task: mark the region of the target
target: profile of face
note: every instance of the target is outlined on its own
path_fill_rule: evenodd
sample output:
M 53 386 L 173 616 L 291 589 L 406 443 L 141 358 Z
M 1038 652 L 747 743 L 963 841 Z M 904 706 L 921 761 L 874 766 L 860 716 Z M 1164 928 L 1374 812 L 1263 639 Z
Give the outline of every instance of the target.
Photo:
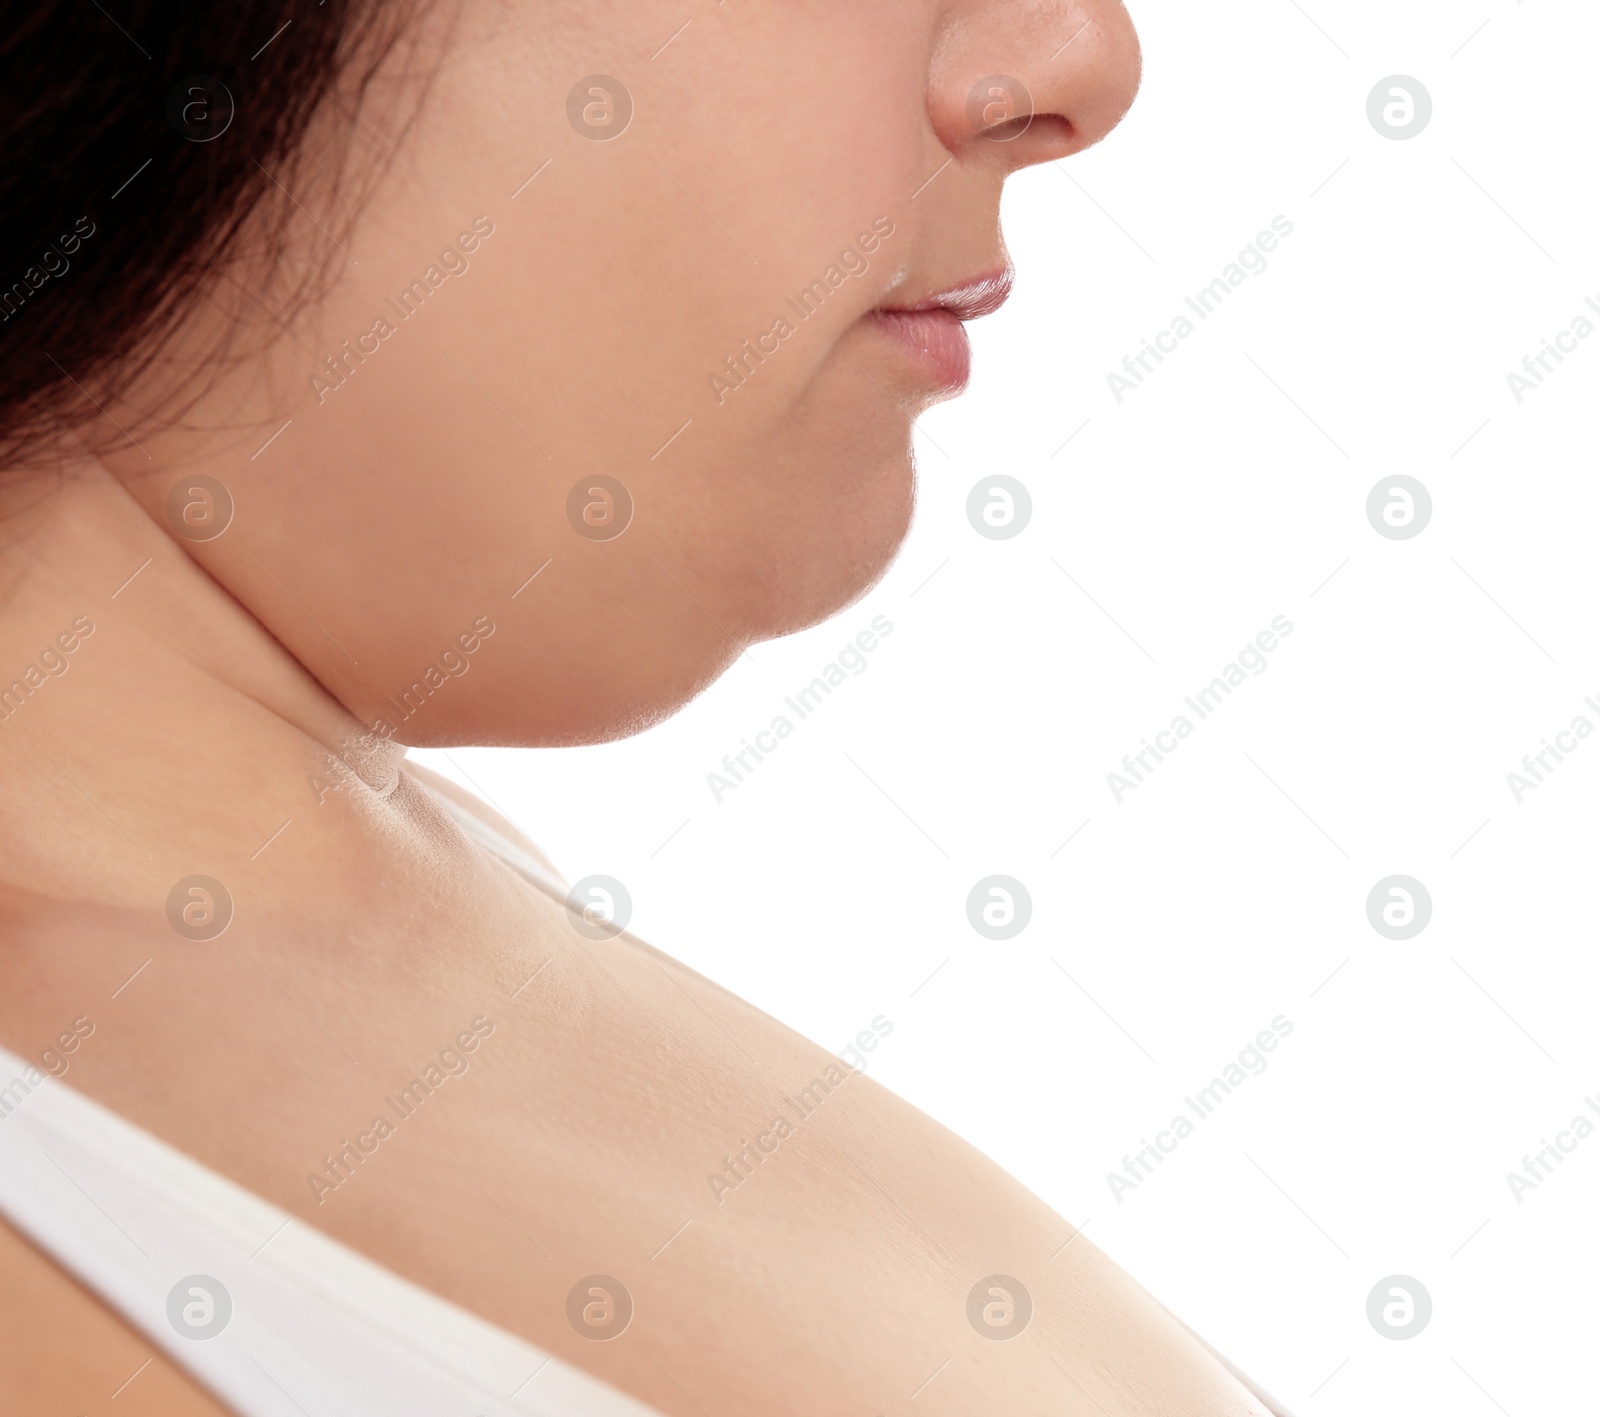
M 1003 300 L 1010 273 L 997 218 L 1002 181 L 1019 168 L 1069 155 L 1101 139 L 1126 111 L 1138 83 L 1138 44 L 1119 0 L 836 0 L 685 7 L 665 0 L 506 1 L 492 5 L 431 4 L 364 102 L 371 162 L 336 111 L 318 120 L 308 140 L 371 170 L 347 222 L 332 191 L 300 190 L 278 278 L 328 259 L 335 279 L 283 329 L 263 302 L 216 298 L 193 319 L 197 341 L 231 321 L 235 358 L 203 380 L 184 418 L 106 460 L 173 539 L 366 726 L 406 744 L 563 744 L 620 736 L 674 711 L 753 643 L 811 625 L 862 595 L 890 564 L 912 518 L 912 419 L 965 381 L 965 340 L 957 322 Z M 399 74 L 428 59 L 425 87 Z

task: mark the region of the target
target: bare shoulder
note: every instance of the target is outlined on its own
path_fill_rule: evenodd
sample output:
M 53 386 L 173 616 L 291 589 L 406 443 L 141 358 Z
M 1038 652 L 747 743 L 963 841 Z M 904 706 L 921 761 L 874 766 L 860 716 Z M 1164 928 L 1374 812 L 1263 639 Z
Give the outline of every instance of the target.
M 395 1272 L 674 1416 L 759 1411 L 770 1417 L 965 1417 L 1002 1411 L 1024 1417 L 1263 1417 L 1266 1409 L 1130 1277 L 994 1162 L 879 1084 L 859 1066 L 892 1020 L 857 1035 L 858 1055 L 837 1056 L 632 936 L 580 932 L 560 900 L 487 871 L 445 873 L 433 914 L 405 871 L 378 877 L 373 917 L 342 922 L 337 970 L 307 975 L 306 1003 L 365 1064 L 286 1073 L 282 1027 L 269 1012 L 231 1014 L 210 1068 L 169 1059 L 162 1087 L 133 1088 L 109 1068 L 89 1092 L 164 1139 Z M 46 1258 L 0 1229 L 0 1350 L 27 1358 L 0 1366 L 0 1412 L 218 1414 L 220 1409 Z M 148 1038 L 192 1037 L 206 1029 L 211 995 L 196 992 L 147 1015 Z M 512 825 L 432 773 L 416 780 L 521 842 Z M 307 929 L 273 945 L 292 963 L 296 941 L 320 939 L 311 901 Z M 262 1095 L 262 1078 L 275 1079 L 278 1111 L 243 1104 Z
M 496 1018 L 490 1060 L 451 1118 L 455 1161 L 412 1157 L 410 1174 L 361 1175 L 362 1206 L 325 1214 L 357 1247 L 382 1251 L 397 1270 L 676 1417 L 703 1411 L 759 1411 L 778 1417 L 826 1412 L 941 1417 L 997 1412 L 1085 1417 L 1265 1417 L 1267 1409 L 1153 1297 L 1001 1167 L 866 1074 L 701 976 L 629 936 L 556 944 L 567 922 L 556 917 L 542 972 Z M 414 1224 L 420 1209 L 463 1218 L 452 1229 Z

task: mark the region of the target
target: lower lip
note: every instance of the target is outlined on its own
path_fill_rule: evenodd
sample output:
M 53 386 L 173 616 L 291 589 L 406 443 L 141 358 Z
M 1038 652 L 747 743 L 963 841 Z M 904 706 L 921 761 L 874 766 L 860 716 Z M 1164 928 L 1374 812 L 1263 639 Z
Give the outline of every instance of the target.
M 878 327 L 907 352 L 922 366 L 938 389 L 957 393 L 965 387 L 970 377 L 971 355 L 967 333 L 962 322 L 948 310 L 940 308 L 920 311 L 876 311 L 871 317 Z

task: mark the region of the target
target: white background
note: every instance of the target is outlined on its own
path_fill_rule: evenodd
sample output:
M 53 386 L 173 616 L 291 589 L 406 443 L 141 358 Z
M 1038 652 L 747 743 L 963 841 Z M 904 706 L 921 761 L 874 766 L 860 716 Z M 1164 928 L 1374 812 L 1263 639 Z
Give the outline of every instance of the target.
M 1300 1414 L 1539 1413 L 1592 1410 L 1600 1134 L 1517 1202 L 1505 1178 L 1599 1094 L 1593 869 L 1600 734 L 1516 802 L 1505 776 L 1600 694 L 1593 630 L 1598 498 L 1592 417 L 1600 338 L 1591 339 L 1518 404 L 1505 377 L 1600 295 L 1594 88 L 1600 17 L 1579 3 L 1137 2 L 1147 76 L 1133 115 L 1101 149 L 1013 180 L 1003 215 L 1020 282 L 1009 307 L 974 328 L 974 386 L 923 422 L 919 519 L 896 566 L 867 600 L 816 631 L 755 649 L 699 701 L 653 732 L 602 749 L 415 754 L 491 797 L 575 878 L 603 871 L 630 887 L 636 931 L 834 1051 L 881 1013 L 895 1029 L 872 1058 L 872 1075 L 995 1157 Z M 895 625 L 868 663 L 719 805 L 705 778 L 880 613 Z M 1120 405 L 1105 378 L 1280 214 L 1295 230 L 1245 286 Z M 1295 625 L 1269 663 L 1119 804 L 1105 778 L 1279 614 Z M 1115 1199 L 1105 1177 L 1280 1013 L 1295 1027 L 1269 1061 L 1133 1192 Z M 1021 937 L 996 944 L 968 926 L 967 891 L 994 872 L 1024 881 L 1035 910 Z M 1430 488 L 1434 518 L 1415 540 L 1385 540 L 1366 521 L 1368 489 L 1400 472 Z M 1030 488 L 1034 518 L 1015 540 L 984 540 L 965 518 L 969 489 L 1000 472 Z M 1414 1276 L 1433 1296 L 1432 1322 L 1409 1342 L 1380 1337 L 1365 1317 L 1368 1291 L 1392 1274 Z M 1368 925 L 1367 892 L 1395 872 L 1424 881 L 1435 909 L 1422 935 L 1394 943 Z M 1368 91 L 1393 74 L 1415 76 L 1434 99 L 1431 125 L 1407 142 L 1380 137 L 1366 117 Z

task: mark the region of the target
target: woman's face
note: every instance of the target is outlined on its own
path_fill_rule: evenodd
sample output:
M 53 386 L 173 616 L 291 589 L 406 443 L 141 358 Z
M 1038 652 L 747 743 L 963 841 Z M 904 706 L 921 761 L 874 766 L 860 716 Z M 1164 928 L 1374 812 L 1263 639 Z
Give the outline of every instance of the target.
M 392 101 L 390 165 L 345 228 L 313 190 L 297 191 L 296 261 L 331 254 L 339 277 L 328 295 L 209 388 L 185 425 L 152 438 L 112 460 L 146 508 L 362 722 L 412 744 L 572 742 L 618 736 L 673 711 L 712 679 L 750 642 L 809 626 L 864 593 L 891 561 L 912 515 L 911 420 L 963 380 L 964 342 L 949 311 L 883 315 L 979 282 L 951 304 L 970 315 L 1002 299 L 1008 263 L 996 220 L 1001 184 L 1010 171 L 1087 147 L 1120 119 L 1138 83 L 1137 41 L 1118 0 L 722 0 L 685 7 L 679 0 L 503 1 L 430 11 L 420 50 L 401 49 L 393 63 L 438 65 L 419 109 Z M 234 504 L 226 532 L 204 540 L 219 494 L 197 477 L 214 477 Z M 336 142 L 331 123 L 310 141 Z

